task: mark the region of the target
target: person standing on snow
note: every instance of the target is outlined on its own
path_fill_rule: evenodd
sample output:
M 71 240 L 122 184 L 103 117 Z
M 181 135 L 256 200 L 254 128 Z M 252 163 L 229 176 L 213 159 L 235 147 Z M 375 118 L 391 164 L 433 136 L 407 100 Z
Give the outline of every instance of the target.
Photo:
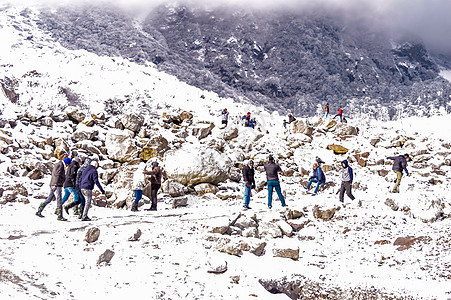
M 67 166 L 71 164 L 71 159 L 67 156 L 64 160 L 60 160 L 55 164 L 53 168 L 52 173 L 50 184 L 51 190 L 46 200 L 42 203 L 40 205 L 36 214 L 36 215 L 40 217 L 45 217 L 41 214 L 47 204 L 48 205 L 56 196 L 57 208 L 56 212 L 58 217 L 57 220 L 62 221 L 68 221 L 63 217 L 62 206 L 62 190 L 65 180 L 65 165 Z
M 144 170 L 142 174 L 149 175 L 150 175 L 151 189 L 151 207 L 148 209 L 144 209 L 147 211 L 156 211 L 157 209 L 157 193 L 161 186 L 162 172 L 161 168 L 159 166 L 158 162 L 155 161 L 151 163 L 152 169 L 153 170 L 149 171 Z
M 83 172 L 81 176 L 80 188 L 83 195 L 86 201 L 84 209 L 82 213 L 82 221 L 90 221 L 92 220 L 88 217 L 88 213 L 91 205 L 92 197 L 92 191 L 94 188 L 94 183 L 98 187 L 102 194 L 106 194 L 100 183 L 98 179 L 98 171 L 97 173 L 98 161 L 93 161 L 91 165 L 87 165 Z
M 334 120 L 338 115 L 340 118 L 340 122 L 343 122 L 343 110 L 341 106 L 340 106 L 338 110 L 338 114 L 333 117 Z
M 227 108 L 224 108 L 223 112 L 222 110 L 222 125 L 223 123 L 226 127 L 228 125 L 228 121 L 229 113 L 227 110 Z
M 312 183 L 318 183 L 314 192 L 312 195 L 312 196 L 316 196 L 320 185 L 324 185 L 326 181 L 326 178 L 322 170 L 318 164 L 319 163 L 314 163 L 313 166 L 313 176 L 311 176 L 309 181 L 307 187 L 303 187 L 307 190 L 309 190 Z
M 268 195 L 268 208 L 272 209 L 272 199 L 273 189 L 275 188 L 276 191 L 280 201 L 281 201 L 282 207 L 286 206 L 285 200 L 283 196 L 281 191 L 280 182 L 278 177 L 278 173 L 282 171 L 279 165 L 275 163 L 274 159 L 272 155 L 269 156 L 269 161 L 268 163 L 264 165 L 265 170 L 267 179 Z
M 133 203 L 132 204 L 131 211 L 138 211 L 138 208 L 139 202 L 142 198 L 143 192 L 143 190 L 145 186 L 145 176 L 143 172 L 145 168 L 145 164 L 141 163 L 138 167 L 134 174 L 133 179 L 133 189 L 135 197 L 135 199 Z
M 352 193 L 353 174 L 353 170 L 349 165 L 348 161 L 346 160 L 342 160 L 341 164 L 343 168 L 341 172 L 342 176 L 341 177 L 342 181 L 341 186 L 339 192 L 339 201 L 343 203 L 344 203 L 344 193 L 346 192 L 347 196 L 352 200 L 356 200 Z
M 91 164 L 92 160 L 91 158 L 86 158 L 83 164 L 79 169 L 77 173 L 75 190 L 77 191 L 79 199 L 79 203 L 77 203 L 81 206 L 77 206 L 76 205 L 74 214 L 80 216 L 77 218 L 82 219 L 83 214 L 85 205 L 85 198 L 81 192 L 80 186 L 81 182 L 82 175 L 87 166 Z
M 69 214 L 68 210 L 73 207 L 79 204 L 80 202 L 78 192 L 75 190 L 77 173 L 80 166 L 80 159 L 78 158 L 74 158 L 71 163 L 67 170 L 64 185 L 64 195 L 62 201 L 63 206 L 64 204 L 68 199 L 71 193 L 72 195 L 73 193 L 74 200 L 71 204 L 64 207 L 64 209 L 67 215 Z
M 246 127 L 250 127 L 251 115 L 251 113 L 249 112 L 241 118 L 243 119 L 241 120 L 244 120 L 244 126 Z
M 410 156 L 407 154 L 403 154 L 405 155 L 401 155 L 393 157 L 387 157 L 387 159 L 394 160 L 393 166 L 392 169 L 396 174 L 397 176 L 395 185 L 392 191 L 394 193 L 399 193 L 399 185 L 400 185 L 403 174 L 403 170 L 405 171 L 407 176 L 409 176 L 409 173 L 407 169 L 407 161 L 410 161 Z
M 329 105 L 327 102 L 324 108 L 325 114 L 325 118 L 327 118 L 329 114 L 330 108 L 329 110 Z
M 243 167 L 242 173 L 243 177 L 245 190 L 244 193 L 244 203 L 243 207 L 247 209 L 251 209 L 249 206 L 250 203 L 251 191 L 254 187 L 255 189 L 254 168 L 254 162 L 251 160 L 249 160 L 249 163 Z

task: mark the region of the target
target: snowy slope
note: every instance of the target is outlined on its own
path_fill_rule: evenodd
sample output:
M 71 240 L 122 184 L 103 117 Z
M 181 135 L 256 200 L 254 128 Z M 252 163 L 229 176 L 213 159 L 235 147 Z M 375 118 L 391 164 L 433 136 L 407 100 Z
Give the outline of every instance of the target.
M 259 281 L 293 282 L 302 277 L 308 280 L 303 296 L 337 298 L 345 299 L 356 298 L 356 291 L 362 291 L 361 298 L 370 297 L 372 291 L 380 298 L 407 298 L 446 299 L 451 297 L 450 277 L 451 169 L 450 114 L 429 118 L 412 118 L 391 122 L 366 121 L 347 125 L 360 127 L 360 135 L 342 135 L 338 129 L 327 130 L 328 121 L 318 117 L 302 120 L 314 129 L 312 137 L 282 129 L 283 116 L 233 99 L 225 99 L 179 82 L 173 77 L 157 71 L 152 65 L 140 66 L 119 58 L 101 57 L 82 51 L 69 51 L 61 47 L 32 25 L 21 22 L 19 13 L 12 8 L 0 13 L 1 33 L 8 38 L 0 46 L 1 77 L 16 78 L 20 102 L 12 105 L 0 92 L 1 115 L 0 142 L 0 187 L 2 191 L 0 210 L 0 295 L 2 299 L 65 299 L 98 298 L 121 299 L 128 297 L 151 299 L 288 299 L 285 294 L 270 294 Z M 137 112 L 143 114 L 148 130 L 166 137 L 170 150 L 189 149 L 195 158 L 194 149 L 221 149 L 219 168 L 229 167 L 239 174 L 239 167 L 251 158 L 257 163 L 256 180 L 258 186 L 266 180 L 262 165 L 269 154 L 275 154 L 284 170 L 293 170 L 293 175 L 281 176 L 282 188 L 286 195 L 288 209 L 281 208 L 276 196 L 272 211 L 267 208 L 267 188 L 252 193 L 251 210 L 242 210 L 242 184 L 229 179 L 217 185 L 220 192 L 203 194 L 187 193 L 188 207 L 172 208 L 173 198 L 167 192 L 160 192 L 159 211 L 133 213 L 126 208 L 93 206 L 90 212 L 93 222 L 81 222 L 70 213 L 68 222 L 58 222 L 53 214 L 54 202 L 45 209 L 43 220 L 33 215 L 48 192 L 49 173 L 38 179 L 28 178 L 33 166 L 55 162 L 55 158 L 46 159 L 46 154 L 52 155 L 56 143 L 42 145 L 47 138 L 64 138 L 73 153 L 84 153 L 73 137 L 75 131 L 83 126 L 66 118 L 47 126 L 41 125 L 55 114 L 62 114 L 69 104 L 87 113 L 114 110 L 119 114 Z M 306 181 L 310 175 L 301 173 L 303 168 L 309 172 L 317 156 L 330 168 L 325 172 L 330 185 L 315 197 L 306 193 L 299 180 Z M 354 194 L 362 205 L 345 198 L 345 205 L 339 204 L 336 193 L 340 183 L 339 164 L 342 159 L 349 159 L 355 173 Z M 409 152 L 415 158 L 408 166 L 411 176 L 403 178 L 400 194 L 390 194 L 394 177 L 387 157 Z M 100 121 L 91 127 L 99 132 L 95 141 L 85 141 L 91 146 L 104 147 L 107 134 L 116 130 L 106 124 L 115 117 L 107 112 L 105 123 Z M 193 114 L 192 125 L 165 125 L 163 114 L 176 115 L 185 110 Z M 264 227 L 275 229 L 276 222 L 302 225 L 290 237 L 278 231 L 278 237 L 262 233 Z M 259 237 L 246 237 L 239 226 L 230 225 L 239 214 L 243 214 L 237 221 L 247 224 L 256 218 L 260 229 Z M 242 127 L 239 118 L 248 111 L 256 116 L 261 131 Z M 330 221 L 315 218 L 312 211 L 317 204 L 322 209 L 338 209 Z M 117 182 L 101 180 L 109 192 L 132 199 L 130 189 L 115 189 Z M 275 249 L 299 249 L 299 260 L 273 256 Z M 417 237 L 411 248 L 401 251 L 393 244 L 398 237 Z M 207 137 L 200 139 L 192 132 L 203 125 L 202 120 L 216 125 Z M 84 241 L 86 230 L 94 226 L 100 229 L 100 240 L 90 244 Z M 228 130 L 220 127 L 220 112 L 225 106 L 232 113 Z M 102 172 L 115 171 L 121 176 L 125 169 L 134 167 L 134 163 L 124 163 L 120 166 L 100 168 Z M 336 155 L 326 147 L 331 144 L 339 144 L 351 150 L 345 155 Z M 98 257 L 108 249 L 115 253 L 110 263 L 97 264 Z M 263 242 L 267 243 L 263 256 L 257 256 L 248 251 Z M 303 212 L 304 216 L 290 222 L 285 216 L 289 210 Z M 160 156 L 163 167 L 187 163 L 183 160 L 169 161 Z M 111 163 L 108 154 L 95 154 L 103 166 Z M 230 227 L 231 235 L 210 232 L 220 226 Z M 366 152 L 367 167 L 360 166 L 355 156 Z M 145 144 L 150 138 L 134 135 L 136 145 Z M 225 140 L 224 133 L 236 128 L 237 137 Z M 143 232 L 138 241 L 127 241 L 138 229 Z M 208 273 L 227 264 L 227 271 L 221 274 Z M 9 199 L 19 185 L 25 188 L 13 200 Z M 399 207 L 395 210 L 386 204 L 389 198 Z M 73 101 L 60 91 L 70 89 Z M 185 129 L 189 136 L 181 138 L 177 135 Z M 242 250 L 240 255 L 229 255 L 234 249 Z M 232 276 L 239 276 L 239 284 L 233 283 Z

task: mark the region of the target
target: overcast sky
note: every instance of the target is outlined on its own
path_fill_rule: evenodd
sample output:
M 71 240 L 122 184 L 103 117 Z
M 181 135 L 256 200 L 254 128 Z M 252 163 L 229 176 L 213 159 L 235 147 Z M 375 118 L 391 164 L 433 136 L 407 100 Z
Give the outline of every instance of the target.
M 390 29 L 395 31 L 408 29 L 422 37 L 430 46 L 451 54 L 451 0 L 276 0 L 252 0 L 248 1 L 238 0 L 191 0 L 196 3 L 214 5 L 232 5 L 246 7 L 254 7 L 268 9 L 286 9 L 291 12 L 297 11 L 301 12 L 313 6 L 326 10 L 330 10 L 343 15 L 352 20 L 360 21 L 365 20 L 376 26 Z M 0 0 L 0 3 L 43 3 L 59 4 L 88 3 L 112 3 L 130 9 L 148 9 L 164 2 L 170 2 L 167 0 Z

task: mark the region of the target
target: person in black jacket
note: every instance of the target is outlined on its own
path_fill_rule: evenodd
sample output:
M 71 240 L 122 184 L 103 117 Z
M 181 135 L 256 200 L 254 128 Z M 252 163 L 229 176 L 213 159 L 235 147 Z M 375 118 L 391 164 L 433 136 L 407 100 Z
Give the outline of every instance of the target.
M 243 207 L 248 209 L 252 209 L 249 206 L 252 188 L 255 188 L 254 169 L 254 163 L 251 159 L 248 164 L 244 166 L 242 171 L 244 183 L 245 190 L 244 193 L 244 203 Z
M 70 194 L 73 194 L 74 200 L 70 205 L 64 207 L 66 214 L 70 214 L 68 212 L 69 208 L 73 207 L 79 204 L 80 202 L 78 194 L 76 190 L 75 191 L 77 173 L 80 166 L 80 159 L 78 158 L 74 158 L 71 163 L 66 172 L 66 176 L 65 181 L 63 186 L 64 188 L 64 195 L 62 201 L 63 206 L 70 196 Z
M 409 176 L 409 173 L 407 169 L 407 163 L 408 159 L 410 162 L 410 156 L 407 154 L 403 154 L 405 155 L 401 155 L 394 157 L 387 157 L 387 159 L 394 160 L 392 170 L 396 173 L 397 177 L 395 185 L 392 192 L 395 193 L 399 193 L 399 188 L 398 190 L 403 174 L 403 170 L 405 171 L 407 176 Z
M 268 208 L 272 209 L 272 199 L 273 189 L 275 188 L 276 191 L 280 201 L 281 201 L 282 207 L 286 206 L 285 200 L 282 194 L 279 180 L 278 175 L 278 173 L 282 171 L 279 165 L 275 163 L 274 159 L 272 155 L 269 156 L 269 161 L 268 163 L 264 165 L 265 170 L 267 179 L 268 195 Z

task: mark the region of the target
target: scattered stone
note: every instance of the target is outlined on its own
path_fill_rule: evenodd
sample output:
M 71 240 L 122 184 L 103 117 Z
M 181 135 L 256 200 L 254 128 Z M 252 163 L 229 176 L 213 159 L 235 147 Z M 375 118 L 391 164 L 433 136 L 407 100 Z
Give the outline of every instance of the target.
M 136 114 L 126 114 L 121 117 L 121 122 L 125 128 L 133 132 L 137 132 L 140 130 L 144 123 L 144 118 Z
M 278 221 L 276 224 L 280 229 L 285 236 L 290 237 L 293 235 L 293 229 L 287 222 L 280 220 L 282 221 Z
M 269 236 L 273 238 L 278 238 L 283 236 L 282 232 L 279 227 L 275 224 L 270 222 L 261 222 L 259 226 L 259 232 L 261 236 L 265 236 L 265 235 Z
M 231 278 L 231 283 L 238 284 L 240 280 L 240 276 L 238 275 L 234 276 L 229 277 Z
M 173 199 L 172 208 L 185 207 L 188 205 L 188 197 L 178 197 Z
M 255 255 L 260 257 L 261 256 L 265 253 L 265 248 L 267 244 L 268 243 L 264 242 L 260 244 L 257 247 L 250 251 L 252 253 Z
M 338 145 L 331 144 L 333 145 L 329 145 L 328 144 L 327 149 L 332 150 L 333 150 L 335 154 L 346 154 L 349 150 L 346 148 L 342 146 Z
M 198 195 L 203 195 L 209 193 L 216 194 L 219 190 L 220 189 L 216 186 L 212 184 L 208 183 L 202 183 L 195 186 L 194 187 L 195 190 Z
M 383 245 L 390 244 L 390 241 L 386 240 L 379 240 L 381 241 L 377 241 L 373 244 L 378 245 Z
M 218 227 L 214 227 L 211 231 L 208 232 L 213 233 L 218 233 L 222 235 L 226 234 L 229 230 L 229 226 L 222 226 Z
M 297 219 L 304 217 L 305 215 L 304 213 L 297 210 L 293 210 L 289 209 L 285 214 L 285 218 L 288 220 Z
M 396 249 L 399 251 L 407 250 L 408 249 L 414 244 L 417 239 L 418 238 L 416 238 L 412 236 L 407 236 L 409 237 L 398 237 L 393 244 L 395 246 L 400 246 Z
M 167 180 L 162 184 L 161 188 L 164 193 L 168 194 L 173 197 L 178 197 L 183 196 L 188 193 L 189 193 L 189 189 L 183 185 L 173 180 Z
M 110 250 L 108 248 L 104 253 L 100 255 L 97 261 L 97 265 L 99 265 L 103 263 L 108 264 L 109 264 L 111 260 L 115 254 L 116 253 Z
M 387 198 L 384 204 L 391 208 L 393 211 L 397 211 L 399 210 L 399 206 L 395 203 L 393 199 Z
M 315 205 L 313 209 L 313 215 L 315 218 L 324 220 L 328 220 L 332 219 L 337 209 L 335 208 L 334 208 L 327 210 L 321 210 L 318 205 Z
M 142 233 L 140 229 L 137 229 L 137 231 L 133 236 L 128 239 L 128 241 L 138 241 Z
M 72 106 L 68 106 L 65 111 L 70 120 L 74 121 L 78 123 L 82 122 L 85 119 L 86 115 L 82 112 L 78 110 L 78 108 Z
M 296 261 L 299 259 L 299 249 L 273 249 L 273 255 L 274 257 L 289 258 Z
M 228 268 L 227 267 L 227 261 L 224 262 L 224 263 L 214 267 L 206 272 L 216 274 L 221 274 L 226 272 Z
M 230 127 L 225 129 L 223 134 L 223 138 L 225 141 L 229 141 L 237 137 L 238 137 L 238 132 L 239 134 L 238 128 L 235 127 L 235 128 Z
M 380 170 L 379 169 L 378 174 L 379 176 L 384 177 L 387 175 L 388 175 L 389 171 L 384 169 Z
M 89 243 L 93 243 L 93 242 L 97 241 L 100 235 L 100 230 L 96 227 L 92 227 L 87 230 L 85 237 L 85 241 Z

